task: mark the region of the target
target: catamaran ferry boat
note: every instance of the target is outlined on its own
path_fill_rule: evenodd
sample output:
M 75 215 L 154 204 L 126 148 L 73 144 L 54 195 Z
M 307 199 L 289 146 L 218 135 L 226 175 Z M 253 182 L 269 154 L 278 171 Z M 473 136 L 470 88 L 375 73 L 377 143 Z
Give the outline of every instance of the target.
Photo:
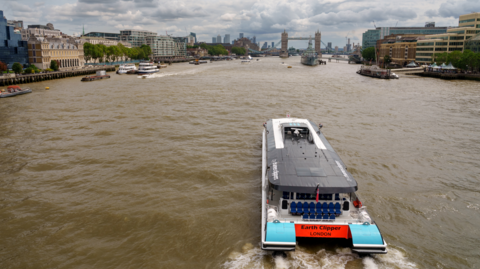
M 136 70 L 136 68 L 135 64 L 126 64 L 124 65 L 120 65 L 118 71 L 117 69 L 117 74 L 125 74 L 129 71 L 134 70 Z
M 150 62 L 143 62 L 139 63 L 139 68 L 137 73 L 141 75 L 144 74 L 150 74 L 154 73 L 159 72 L 159 70 L 157 66 Z
M 375 222 L 362 204 L 356 192 L 358 188 L 356 181 L 348 171 L 346 166 L 320 131 L 321 127 L 308 120 L 291 118 L 271 119 L 264 123 L 262 154 L 262 207 L 261 248 L 268 251 L 294 251 L 296 247 L 296 238 L 305 237 L 321 239 L 326 238 L 346 239 L 351 241 L 353 252 L 365 254 L 387 254 L 387 246 Z

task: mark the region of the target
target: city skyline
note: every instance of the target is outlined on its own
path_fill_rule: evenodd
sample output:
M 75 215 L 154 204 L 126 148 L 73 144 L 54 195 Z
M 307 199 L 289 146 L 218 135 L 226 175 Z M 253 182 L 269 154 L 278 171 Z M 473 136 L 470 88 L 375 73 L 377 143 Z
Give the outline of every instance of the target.
M 355 43 L 361 42 L 363 32 L 374 28 L 373 20 L 377 27 L 410 26 L 422 26 L 428 21 L 435 21 L 437 26 L 456 26 L 459 15 L 480 10 L 480 2 L 464 0 L 453 3 L 445 1 L 427 1 L 427 3 L 407 0 L 385 3 L 381 1 L 366 2 L 344 1 L 323 1 L 316 3 L 307 3 L 300 1 L 244 1 L 223 6 L 224 1 L 192 1 L 162 2 L 158 0 L 139 0 L 135 1 L 119 0 L 53 0 L 46 2 L 31 0 L 22 0 L 18 1 L 0 0 L 4 5 L 4 12 L 7 19 L 24 20 L 24 25 L 53 23 L 57 28 L 68 34 L 80 34 L 85 24 L 85 32 L 118 32 L 124 29 L 142 29 L 156 32 L 161 35 L 168 33 L 174 36 L 186 36 L 191 32 L 197 33 L 197 40 L 209 42 L 212 36 L 230 34 L 232 42 L 242 32 L 246 38 L 256 36 L 258 41 L 277 43 L 280 39 L 280 34 L 285 28 L 290 36 L 311 36 L 318 28 L 322 33 L 322 41 L 343 47 L 346 43 L 345 39 L 346 35 Z M 297 41 L 290 44 L 297 47 L 305 47 L 305 42 Z

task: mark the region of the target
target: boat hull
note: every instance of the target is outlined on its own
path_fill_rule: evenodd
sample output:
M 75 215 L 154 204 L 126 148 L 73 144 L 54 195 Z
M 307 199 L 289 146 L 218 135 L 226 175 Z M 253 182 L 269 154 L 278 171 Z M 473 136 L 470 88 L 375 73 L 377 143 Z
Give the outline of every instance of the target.
M 144 74 L 151 74 L 159 72 L 158 68 L 157 70 L 139 70 L 138 69 L 137 74 L 143 75 Z
M 317 66 L 318 64 L 318 58 L 313 56 L 302 56 L 301 61 L 302 64 L 310 66 Z

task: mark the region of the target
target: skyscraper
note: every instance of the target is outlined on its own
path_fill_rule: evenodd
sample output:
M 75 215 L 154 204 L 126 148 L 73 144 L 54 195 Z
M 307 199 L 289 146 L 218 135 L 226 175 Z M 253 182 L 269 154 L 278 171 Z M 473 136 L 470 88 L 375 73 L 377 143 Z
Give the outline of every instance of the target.
M 218 34 L 216 41 L 216 43 L 222 43 L 222 37 L 219 35 Z
M 256 36 L 253 36 L 252 41 L 252 43 L 257 43 L 256 40 Z
M 244 33 L 240 33 L 239 36 L 239 38 L 243 38 L 244 37 Z
M 212 37 L 212 43 L 216 43 L 216 37 Z
M 276 45 L 275 44 L 274 42 L 271 42 L 271 46 L 272 48 Z
M 263 47 L 262 45 L 262 49 L 267 49 L 268 47 L 268 42 L 264 42 Z
M 225 34 L 224 41 L 224 43 L 230 43 L 230 34 Z
M 330 49 L 332 49 L 332 43 L 330 42 L 326 43 L 329 44 L 326 46 Z
M 195 39 L 195 43 L 197 43 L 197 40 L 196 33 L 191 32 L 190 35 L 194 37 Z

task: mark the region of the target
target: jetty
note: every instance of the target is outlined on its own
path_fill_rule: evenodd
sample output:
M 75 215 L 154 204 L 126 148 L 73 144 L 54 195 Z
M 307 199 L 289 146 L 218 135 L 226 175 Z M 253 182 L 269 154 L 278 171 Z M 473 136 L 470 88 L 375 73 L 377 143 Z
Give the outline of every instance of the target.
M 48 80 L 67 78 L 68 77 L 83 76 L 91 74 L 96 74 L 97 71 L 104 70 L 108 72 L 115 71 L 115 66 L 103 66 L 96 68 L 87 68 L 79 69 L 64 71 L 57 71 L 41 73 L 32 74 L 10 75 L 6 75 L 0 76 L 0 86 L 16 85 L 18 84 L 38 82 Z

